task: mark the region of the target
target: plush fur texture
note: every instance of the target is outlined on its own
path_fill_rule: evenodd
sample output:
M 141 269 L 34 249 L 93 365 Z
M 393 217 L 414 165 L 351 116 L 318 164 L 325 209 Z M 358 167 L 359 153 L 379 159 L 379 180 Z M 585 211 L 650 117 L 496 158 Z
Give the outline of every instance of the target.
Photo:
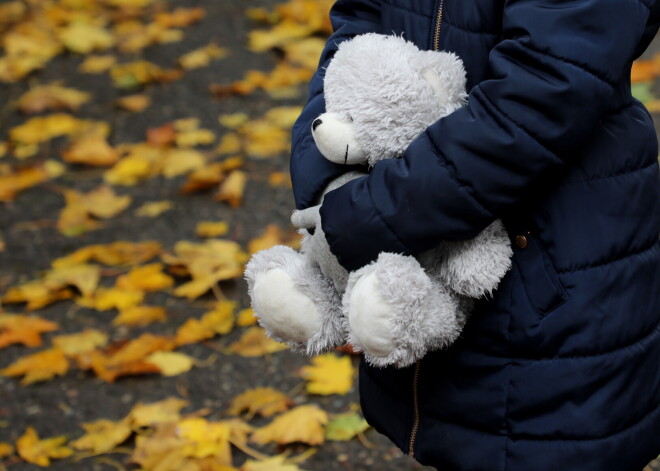
M 338 153 L 343 156 L 347 148 L 350 161 L 356 163 L 350 156 L 364 152 L 369 165 L 374 165 L 377 161 L 400 156 L 411 141 L 432 123 L 454 111 L 464 104 L 467 96 L 465 92 L 466 77 L 462 63 L 456 55 L 445 52 L 421 51 L 413 44 L 400 37 L 366 34 L 340 44 L 339 48 L 327 69 L 324 81 L 326 112 L 318 118 L 324 123 L 313 128 L 313 135 L 318 147 L 326 158 Z M 360 149 L 355 149 L 354 144 L 345 141 L 347 123 L 351 124 L 355 140 Z
M 246 271 L 250 295 L 261 324 L 268 330 L 270 335 L 308 353 L 317 353 L 342 344 L 346 339 L 365 354 L 366 361 L 379 366 L 407 366 L 424 356 L 428 351 L 448 346 L 459 336 L 475 298 L 491 293 L 509 268 L 512 254 L 508 237 L 500 221 L 496 221 L 471 241 L 445 242 L 418 257 L 384 253 L 373 263 L 353 273 L 347 273 L 332 254 L 322 231 L 319 210 L 318 206 L 293 213 L 292 223 L 303 230 L 302 254 L 279 246 L 255 254 Z M 312 134 L 320 151 L 328 159 L 341 164 L 362 163 L 373 165 L 381 160 L 400 156 L 411 141 L 434 122 L 459 108 L 465 101 L 465 73 L 461 60 L 451 53 L 422 51 L 400 37 L 366 34 L 342 43 L 326 71 L 325 84 L 326 112 L 312 124 Z M 326 193 L 362 174 L 350 172 L 329 184 Z

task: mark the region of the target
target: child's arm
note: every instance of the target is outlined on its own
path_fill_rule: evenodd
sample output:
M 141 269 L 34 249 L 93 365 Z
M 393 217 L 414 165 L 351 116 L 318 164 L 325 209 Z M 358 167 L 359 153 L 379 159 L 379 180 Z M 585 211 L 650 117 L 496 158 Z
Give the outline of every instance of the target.
M 506 2 L 503 17 L 503 39 L 489 55 L 490 78 L 471 89 L 468 105 L 434 124 L 410 145 L 402 159 L 382 161 L 369 174 L 327 194 L 321 209 L 323 229 L 333 252 L 347 269 L 356 269 L 375 259 L 380 252 L 415 254 L 435 246 L 439 240 L 456 240 L 472 238 L 499 216 L 521 204 L 535 186 L 555 183 L 568 162 L 577 155 L 610 107 L 631 104 L 628 77 L 650 14 L 645 0 L 520 0 Z
M 324 188 L 336 177 L 354 168 L 331 163 L 319 152 L 311 135 L 311 125 L 314 119 L 326 111 L 323 92 L 323 81 L 325 69 L 341 42 L 350 39 L 356 35 L 369 32 L 378 32 L 380 19 L 380 0 L 339 0 L 334 5 L 330 13 L 334 34 L 330 37 L 322 54 L 319 67 L 310 84 L 308 101 L 293 129 L 292 142 L 291 172 L 296 208 L 301 209 L 318 204 Z

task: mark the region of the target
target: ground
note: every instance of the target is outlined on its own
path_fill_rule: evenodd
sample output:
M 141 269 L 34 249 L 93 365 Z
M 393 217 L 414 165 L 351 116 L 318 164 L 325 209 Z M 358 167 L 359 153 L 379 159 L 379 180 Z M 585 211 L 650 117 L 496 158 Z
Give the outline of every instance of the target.
M 158 240 L 168 251 L 180 240 L 195 240 L 195 227 L 199 221 L 227 221 L 231 230 L 226 237 L 245 246 L 271 223 L 286 229 L 293 202 L 289 187 L 271 187 L 267 177 L 275 171 L 288 172 L 287 153 L 268 159 L 248 159 L 243 167 L 249 176 L 240 207 L 236 209 L 214 200 L 209 192 L 187 195 L 178 192 L 186 177 L 148 179 L 135 186 L 117 188 L 116 192 L 133 197 L 131 208 L 108 221 L 102 229 L 90 231 L 76 237 L 66 237 L 54 226 L 64 202 L 59 187 L 88 191 L 100 186 L 105 169 L 75 165 L 56 180 L 21 192 L 14 201 L 0 204 L 0 225 L 5 248 L 0 253 L 0 293 L 8 287 L 37 278 L 42 270 L 48 269 L 52 260 L 90 244 L 105 244 L 119 240 L 136 241 Z M 167 378 L 159 375 L 131 376 L 109 383 L 79 369 L 52 380 L 25 387 L 16 379 L 0 377 L 0 442 L 15 442 L 28 426 L 34 427 L 42 438 L 63 435 L 73 438 L 81 436 L 81 423 L 103 418 L 119 421 L 136 403 L 157 401 L 169 397 L 183 397 L 191 403 L 190 410 L 209 408 L 209 419 L 225 418 L 229 400 L 249 388 L 268 385 L 291 395 L 297 404 L 316 403 L 328 412 L 342 412 L 358 401 L 357 384 L 346 395 L 313 396 L 305 393 L 303 380 L 295 373 L 310 362 L 308 358 L 286 351 L 253 358 L 223 354 L 222 350 L 241 336 L 242 328 L 204 342 L 184 346 L 178 350 L 206 362 L 186 374 Z M 111 144 L 144 141 L 147 130 L 181 118 L 199 117 L 202 127 L 221 134 L 218 115 L 245 112 L 252 117 L 261 115 L 276 104 L 265 92 L 214 99 L 209 92 L 209 83 L 228 83 L 241 79 L 248 69 L 271 71 L 280 57 L 275 53 L 256 54 L 245 49 L 247 35 L 256 24 L 245 16 L 245 5 L 274 7 L 276 0 L 231 1 L 227 0 L 171 0 L 168 5 L 205 8 L 206 18 L 185 30 L 184 41 L 145 48 L 138 56 L 167 67 L 178 57 L 213 40 L 232 51 L 230 56 L 199 69 L 189 71 L 172 83 L 152 85 L 145 89 L 154 104 L 137 114 L 114 108 L 114 100 L 128 93 L 114 87 L 108 74 L 90 77 L 77 71 L 83 57 L 70 53 L 56 58 L 43 70 L 27 79 L 1 85 L 0 92 L 0 142 L 6 140 L 9 129 L 26 121 L 11 105 L 32 86 L 56 81 L 92 93 L 94 99 L 80 110 L 81 117 L 107 121 L 112 127 Z M 422 468 L 373 430 L 368 430 L 363 441 L 327 442 L 300 466 L 309 470 L 413 470 Z M 214 298 L 211 292 L 192 302 L 160 292 L 148 295 L 150 304 L 166 306 L 168 321 L 139 329 L 112 328 L 113 338 L 134 338 L 143 332 L 171 335 L 186 318 L 200 315 Z M 58 334 L 78 332 L 85 328 L 107 329 L 116 311 L 100 312 L 65 300 L 38 310 L 37 314 L 60 324 Z M 72 471 L 116 469 L 126 455 L 117 453 L 109 455 L 113 462 L 92 457 L 80 461 L 54 460 L 51 469 Z M 133 210 L 147 201 L 171 200 L 174 208 L 154 219 L 136 218 Z M 240 278 L 220 284 L 224 294 L 242 307 L 249 306 L 245 283 Z M 16 344 L 0 351 L 0 369 L 34 350 Z M 41 146 L 33 161 L 55 158 L 66 143 L 61 137 Z M 35 470 L 37 466 L 9 457 L 4 462 L 11 471 Z M 276 105 L 301 105 L 305 95 L 277 101 Z M 235 465 L 242 463 L 246 455 L 235 451 Z M 7 312 L 23 312 L 23 307 L 5 306 Z M 252 423 L 260 425 L 269 421 L 260 418 Z M 305 450 L 306 446 L 294 446 L 296 453 Z

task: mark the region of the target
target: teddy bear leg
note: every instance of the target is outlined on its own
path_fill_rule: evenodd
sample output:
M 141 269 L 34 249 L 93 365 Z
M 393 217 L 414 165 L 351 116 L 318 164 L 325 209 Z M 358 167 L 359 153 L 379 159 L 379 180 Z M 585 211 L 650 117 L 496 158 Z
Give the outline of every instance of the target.
M 410 365 L 422 357 L 429 351 L 449 345 L 459 336 L 463 323 L 463 316 L 459 316 L 459 304 L 457 296 L 429 278 L 415 257 L 384 253 L 375 262 L 351 274 L 344 298 L 344 313 L 347 319 L 350 343 L 356 348 L 364 351 L 366 360 L 373 365 L 402 367 Z
M 346 337 L 342 320 L 341 299 L 330 280 L 323 276 L 319 268 L 313 265 L 301 254 L 286 246 L 277 246 L 255 254 L 246 267 L 245 276 L 248 283 L 248 293 L 251 299 L 253 308 L 261 326 L 265 328 L 271 338 L 289 344 L 294 350 L 305 351 L 309 354 L 316 354 L 343 344 Z
M 509 237 L 501 221 L 496 220 L 473 239 L 465 241 L 445 241 L 437 248 L 443 252 L 439 258 L 433 254 L 432 258 L 442 260 L 441 265 L 437 269 L 437 273 L 445 285 L 461 295 L 473 298 L 477 298 L 492 293 L 511 266 L 511 258 L 513 254 Z

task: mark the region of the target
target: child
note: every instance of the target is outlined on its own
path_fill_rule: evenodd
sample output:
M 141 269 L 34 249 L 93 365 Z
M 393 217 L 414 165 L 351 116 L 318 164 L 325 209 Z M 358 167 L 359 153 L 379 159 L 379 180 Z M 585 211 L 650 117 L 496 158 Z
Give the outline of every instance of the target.
M 472 314 L 461 338 L 449 349 L 432 353 L 408 369 L 360 367 L 360 395 L 366 420 L 422 463 L 453 471 L 639 471 L 660 452 L 660 195 L 656 134 L 648 111 L 630 95 L 630 66 L 652 40 L 660 23 L 660 2 L 647 0 L 339 0 L 331 12 L 334 30 L 311 84 L 309 100 L 294 129 L 291 167 L 297 208 L 315 205 L 326 184 L 347 169 L 322 158 L 311 136 L 311 122 L 324 111 L 323 71 L 340 42 L 367 31 L 402 35 L 422 49 L 452 50 L 466 63 L 469 104 L 435 123 L 411 144 L 401 159 L 379 162 L 369 174 L 327 194 L 321 208 L 323 229 L 333 252 L 347 269 L 354 270 L 374 260 L 380 252 L 418 254 L 444 240 L 471 239 L 497 217 L 504 220 L 514 245 L 514 265 L 492 298 L 481 302 Z

